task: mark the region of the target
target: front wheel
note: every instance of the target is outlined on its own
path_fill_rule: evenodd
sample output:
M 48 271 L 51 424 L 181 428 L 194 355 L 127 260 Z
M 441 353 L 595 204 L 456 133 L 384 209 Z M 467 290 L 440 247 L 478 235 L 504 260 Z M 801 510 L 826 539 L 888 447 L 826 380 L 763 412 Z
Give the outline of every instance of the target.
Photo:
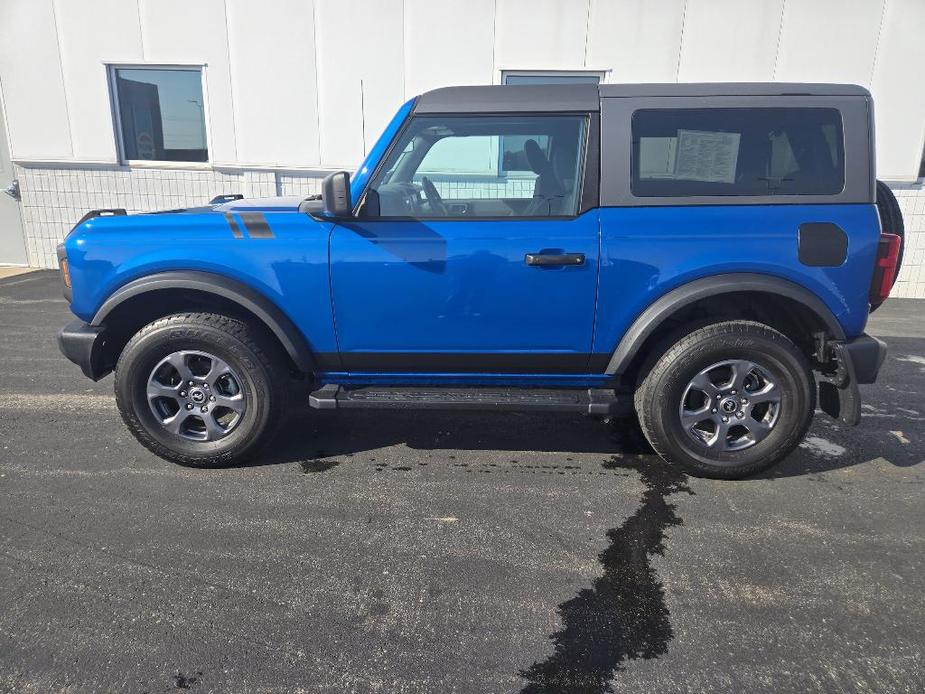
M 235 318 L 211 313 L 182 313 L 160 318 L 141 329 L 128 343 L 120 356 L 115 372 L 115 393 L 120 413 L 131 432 L 142 444 L 161 457 L 180 464 L 195 467 L 220 467 L 245 460 L 273 433 L 282 415 L 286 390 L 283 373 L 272 343 L 258 330 Z
M 698 476 L 728 479 L 742 478 L 772 466 L 791 452 L 802 440 L 811 422 L 815 406 L 815 388 L 807 359 L 786 336 L 764 324 L 747 321 L 729 321 L 708 325 L 685 336 L 669 347 L 646 374 L 636 391 L 635 403 L 643 433 L 660 456 Z

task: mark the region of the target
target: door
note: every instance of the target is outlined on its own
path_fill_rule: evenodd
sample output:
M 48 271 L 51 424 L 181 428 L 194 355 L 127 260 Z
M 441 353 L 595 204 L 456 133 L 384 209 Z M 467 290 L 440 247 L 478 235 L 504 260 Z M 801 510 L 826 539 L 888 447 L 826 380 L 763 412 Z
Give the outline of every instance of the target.
M 10 191 L 16 193 L 15 197 L 5 194 L 0 194 L 0 265 L 27 265 L 27 258 L 24 240 L 18 192 L 12 187 Z M 6 138 L 6 129 L 1 108 L 0 111 L 0 192 L 13 184 L 14 176 L 9 147 Z
M 372 179 L 355 219 L 337 224 L 331 236 L 331 277 L 336 329 L 342 368 L 348 372 L 405 373 L 587 373 L 593 331 L 598 263 L 598 214 L 593 205 L 582 213 L 582 185 L 585 175 L 589 117 L 585 114 L 537 116 L 419 116 L 411 120 Z

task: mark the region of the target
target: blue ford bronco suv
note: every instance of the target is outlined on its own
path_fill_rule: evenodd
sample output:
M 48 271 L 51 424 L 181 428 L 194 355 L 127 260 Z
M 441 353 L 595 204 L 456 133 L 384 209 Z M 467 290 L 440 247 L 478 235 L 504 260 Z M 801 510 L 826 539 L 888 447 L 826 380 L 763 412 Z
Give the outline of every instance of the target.
M 214 468 L 246 459 L 268 440 L 293 395 L 318 409 L 391 408 L 551 411 L 614 417 L 633 410 L 656 453 L 696 475 L 734 479 L 760 471 L 785 457 L 803 438 L 817 407 L 851 426 L 861 418 L 858 385 L 875 381 L 886 345 L 864 333 L 869 312 L 886 299 L 901 261 L 902 220 L 895 198 L 875 179 L 872 96 L 858 86 L 821 84 L 662 84 L 450 87 L 428 92 L 403 104 L 354 176 L 342 171 L 325 178 L 320 197 L 245 200 L 239 195 L 221 195 L 205 207 L 135 215 L 119 210 L 90 211 L 71 231 L 58 251 L 66 295 L 77 318 L 60 332 L 61 351 L 93 380 L 114 371 L 117 405 L 132 434 L 152 452 L 183 465 Z

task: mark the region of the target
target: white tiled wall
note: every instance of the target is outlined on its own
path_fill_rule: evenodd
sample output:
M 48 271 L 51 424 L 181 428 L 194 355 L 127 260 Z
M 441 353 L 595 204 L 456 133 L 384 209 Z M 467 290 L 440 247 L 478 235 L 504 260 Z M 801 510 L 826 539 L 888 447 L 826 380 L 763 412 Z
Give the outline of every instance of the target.
M 219 193 L 240 193 L 249 198 L 278 195 L 310 195 L 319 193 L 324 172 L 307 172 L 252 170 L 166 170 L 117 167 L 82 168 L 18 167 L 17 171 L 22 193 L 22 209 L 30 266 L 57 268 L 55 247 L 78 219 L 89 209 L 122 207 L 131 213 L 202 205 Z M 892 294 L 896 297 L 925 298 L 925 186 L 919 184 L 891 184 L 903 211 L 906 234 L 905 250 L 902 270 Z M 436 182 L 447 197 L 469 197 L 528 196 L 532 181 L 511 180 L 506 185 L 481 182 L 472 184 Z
M 896 195 L 902 210 L 905 229 L 905 245 L 901 271 L 891 296 L 911 298 L 925 298 L 925 187 L 920 184 L 890 184 Z
M 512 198 L 531 198 L 535 187 L 535 176 L 530 177 L 510 178 L 503 181 L 467 180 L 457 181 L 442 181 L 436 178 L 433 182 L 442 197 L 448 200 L 459 199 L 489 199 Z
M 34 267 L 57 268 L 55 248 L 75 222 L 88 210 L 100 208 L 124 208 L 130 213 L 180 208 L 202 205 L 218 194 L 240 193 L 249 198 L 279 195 L 307 195 L 319 193 L 323 173 L 280 172 L 261 170 L 168 170 L 116 167 L 80 168 L 54 168 L 17 166 L 17 172 L 22 198 L 22 213 L 29 264 Z

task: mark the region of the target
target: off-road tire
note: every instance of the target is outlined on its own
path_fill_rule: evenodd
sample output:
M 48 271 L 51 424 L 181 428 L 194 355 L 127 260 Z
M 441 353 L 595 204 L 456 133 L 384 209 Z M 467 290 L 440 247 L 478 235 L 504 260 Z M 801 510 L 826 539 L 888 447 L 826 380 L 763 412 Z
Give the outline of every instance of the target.
M 901 240 L 900 249 L 897 259 L 896 276 L 898 276 L 903 261 L 905 231 L 903 214 L 897 198 L 887 184 L 878 180 L 876 184 L 876 204 L 881 221 L 882 231 L 899 236 Z
M 876 204 L 881 223 L 882 232 L 890 233 L 900 237 L 900 245 L 893 282 L 894 287 L 899 276 L 903 261 L 905 241 L 905 232 L 903 215 L 899 203 L 891 189 L 884 182 L 877 180 L 876 185 Z M 883 303 L 877 303 L 870 306 L 871 313 L 877 310 Z
M 247 460 L 274 434 L 284 415 L 287 390 L 287 374 L 280 350 L 260 329 L 241 320 L 220 314 L 187 312 L 170 315 L 156 320 L 142 328 L 131 338 L 119 357 L 115 370 L 115 395 L 120 414 L 131 432 L 140 443 L 160 457 L 181 465 L 200 468 L 210 468 L 230 466 Z M 215 441 L 190 441 L 164 429 L 152 413 L 147 400 L 146 387 L 151 370 L 165 356 L 178 350 L 201 350 L 216 355 L 240 374 L 247 407 L 239 422 L 225 437 Z
M 751 321 L 735 320 L 713 323 L 678 337 L 644 369 L 635 393 L 635 405 L 642 431 L 654 450 L 669 463 L 677 464 L 694 476 L 722 479 L 737 479 L 749 476 L 772 466 L 789 454 L 803 439 L 811 423 L 815 405 L 815 385 L 808 360 L 786 336 L 766 325 Z M 745 359 L 760 365 L 771 374 L 780 388 L 781 401 L 779 417 L 767 437 L 744 450 L 730 451 L 712 451 L 694 439 L 682 426 L 679 411 L 685 390 L 695 375 L 712 364 L 732 359 Z

